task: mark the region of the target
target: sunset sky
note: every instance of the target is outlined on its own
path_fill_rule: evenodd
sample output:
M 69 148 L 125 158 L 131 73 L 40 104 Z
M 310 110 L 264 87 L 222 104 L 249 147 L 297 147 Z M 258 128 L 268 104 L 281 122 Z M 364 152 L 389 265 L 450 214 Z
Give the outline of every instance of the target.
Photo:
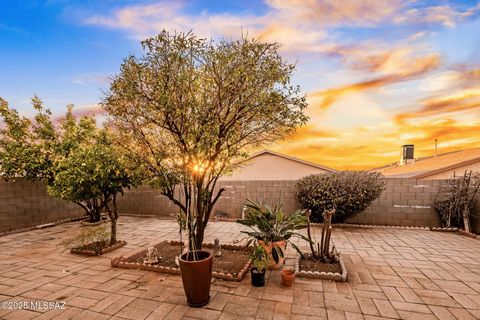
M 26 1 L 2 0 L 0 13 L 0 96 L 27 116 L 32 113 L 29 100 L 36 93 L 58 116 L 64 112 L 66 103 L 74 103 L 79 110 L 96 111 L 98 103 L 109 86 L 109 76 L 117 72 L 122 61 L 127 55 L 140 53 L 139 41 L 162 30 L 192 31 L 200 36 L 238 38 L 242 33 L 268 41 L 282 43 L 281 54 L 290 61 L 296 62 L 298 68 L 293 81 L 301 86 L 308 97 L 310 122 L 293 136 L 268 148 L 337 169 L 361 169 L 370 168 L 398 160 L 402 143 L 416 144 L 416 157 L 433 155 L 434 139 L 438 139 L 440 152 L 480 147 L 480 1 L 445 1 L 309 0 L 223 1 L 219 0 L 161 1 Z

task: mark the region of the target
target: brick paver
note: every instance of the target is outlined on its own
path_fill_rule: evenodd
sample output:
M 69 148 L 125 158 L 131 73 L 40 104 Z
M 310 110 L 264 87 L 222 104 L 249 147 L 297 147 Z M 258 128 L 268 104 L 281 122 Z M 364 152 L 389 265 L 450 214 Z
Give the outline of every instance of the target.
M 78 222 L 65 224 L 47 229 L 24 232 L 0 237 L 0 301 L 65 301 L 65 310 L 0 310 L 0 319 L 237 319 L 480 319 L 480 241 L 452 233 L 434 232 L 422 229 L 366 228 L 347 227 L 334 229 L 333 240 L 337 249 L 342 253 L 349 272 L 349 281 L 344 283 L 322 280 L 298 279 L 292 288 L 281 287 L 279 271 L 269 271 L 266 288 L 252 288 L 248 275 L 241 283 L 213 281 L 210 304 L 201 310 L 187 307 L 180 277 L 144 271 L 115 268 L 110 267 L 110 258 L 122 255 L 128 255 L 164 240 L 178 240 L 176 222 L 149 218 L 122 217 L 119 226 L 119 238 L 128 242 L 127 246 L 101 257 L 87 257 L 72 255 L 57 245 L 62 240 L 81 229 Z M 216 236 L 225 244 L 243 239 L 241 226 L 228 222 L 211 222 L 206 231 L 206 242 L 212 242 Z M 290 248 L 287 254 L 287 265 L 292 266 L 296 253 Z M 315 235 L 320 237 L 320 229 L 315 228 Z M 306 250 L 308 246 L 298 243 Z

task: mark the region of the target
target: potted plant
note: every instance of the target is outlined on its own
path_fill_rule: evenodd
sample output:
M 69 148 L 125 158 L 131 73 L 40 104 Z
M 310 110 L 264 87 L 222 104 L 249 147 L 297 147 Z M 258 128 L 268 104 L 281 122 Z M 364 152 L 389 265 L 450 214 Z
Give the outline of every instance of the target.
M 265 276 L 266 270 L 269 265 L 269 255 L 263 246 L 257 245 L 254 249 L 252 253 L 251 260 L 252 258 L 251 276 L 252 285 L 256 287 L 263 287 L 265 284 Z
M 304 211 L 296 211 L 288 215 L 284 214 L 282 206 L 276 206 L 272 207 L 268 204 L 264 202 L 260 204 L 250 200 L 247 200 L 244 219 L 237 220 L 238 223 L 250 227 L 252 231 L 241 231 L 252 238 L 257 240 L 259 245 L 264 247 L 270 257 L 269 268 L 278 269 L 284 264 L 284 254 L 287 242 L 291 244 L 294 249 L 301 253 L 297 246 L 289 240 L 293 237 L 300 237 L 307 241 L 311 241 L 307 238 L 295 231 L 306 227 L 308 219 Z

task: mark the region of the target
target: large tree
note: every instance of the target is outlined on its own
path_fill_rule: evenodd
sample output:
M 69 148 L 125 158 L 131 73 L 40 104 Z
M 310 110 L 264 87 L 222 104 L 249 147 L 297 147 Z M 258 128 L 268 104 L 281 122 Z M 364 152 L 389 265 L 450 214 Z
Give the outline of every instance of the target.
M 206 226 L 214 205 L 224 190 L 215 187 L 219 177 L 231 171 L 237 162 L 245 157 L 248 151 L 281 138 L 294 132 L 295 128 L 305 123 L 307 119 L 303 112 L 306 107 L 305 97 L 298 86 L 292 85 L 290 81 L 296 66 L 287 62 L 277 53 L 280 45 L 242 38 L 236 41 L 226 40 L 215 41 L 197 38 L 193 33 L 170 33 L 163 31 L 158 35 L 141 42 L 145 53 L 142 57 L 129 56 L 123 63 L 119 74 L 114 75 L 110 91 L 102 104 L 109 115 L 109 124 L 118 134 L 118 141 L 129 150 L 132 159 L 145 168 L 150 175 L 150 182 L 177 205 L 186 216 L 189 235 L 189 250 L 201 249 Z

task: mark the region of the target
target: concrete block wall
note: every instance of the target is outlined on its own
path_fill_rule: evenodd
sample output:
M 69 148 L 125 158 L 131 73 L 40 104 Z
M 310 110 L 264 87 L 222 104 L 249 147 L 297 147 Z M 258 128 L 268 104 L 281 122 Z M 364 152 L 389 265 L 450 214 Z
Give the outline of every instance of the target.
M 355 216 L 348 219 L 348 223 L 372 224 L 377 225 L 411 226 L 424 227 L 437 227 L 442 225 L 439 216 L 434 212 L 432 204 L 441 185 L 445 181 L 441 180 L 425 180 L 403 179 L 384 179 L 386 187 L 381 196 L 376 200 L 363 212 Z
M 440 226 L 440 220 L 432 208 L 432 203 L 443 180 L 386 179 L 386 189 L 382 194 L 380 198 L 375 201 L 363 212 L 349 219 L 347 223 L 372 224 L 376 225 L 431 226 Z M 8 230 L 32 226 L 83 214 L 83 209 L 69 202 L 58 200 L 49 196 L 43 183 L 25 181 L 20 178 L 15 181 L 0 181 L 0 232 Z M 268 181 L 220 181 L 218 186 L 226 189 L 214 208 L 213 214 L 225 214 L 230 218 L 237 218 L 241 216 L 242 209 L 246 200 L 265 201 L 272 205 L 282 203 L 286 212 L 291 212 L 297 209 L 295 194 L 295 180 L 272 180 Z M 161 216 L 175 216 L 178 212 L 177 206 L 159 192 L 147 187 L 140 187 L 126 192 L 118 201 L 120 213 L 143 214 Z
M 365 211 L 349 219 L 348 223 L 383 225 L 417 226 L 421 227 L 440 226 L 440 220 L 432 208 L 432 203 L 443 180 L 386 179 L 385 180 L 386 188 L 379 199 L 375 200 Z M 268 181 L 219 181 L 219 187 L 224 187 L 226 190 L 213 209 L 213 214 L 226 213 L 231 219 L 240 217 L 243 206 L 246 200 L 265 201 L 272 205 L 282 203 L 286 212 L 291 212 L 298 208 L 295 197 L 295 180 L 272 180 Z M 159 192 L 146 187 L 126 192 L 124 197 L 119 202 L 120 212 L 127 212 L 131 214 L 144 214 L 164 216 L 175 215 L 178 211 L 176 206 Z
M 212 214 L 220 214 L 225 213 L 231 218 L 236 218 L 241 216 L 242 208 L 248 198 L 257 202 L 265 201 L 272 205 L 277 204 L 283 204 L 283 208 L 289 213 L 297 208 L 295 197 L 295 180 L 290 180 L 282 181 L 273 180 L 269 181 L 219 181 L 218 188 L 224 187 L 225 190 L 215 206 Z M 177 214 L 179 209 L 173 202 L 159 192 L 148 187 L 142 187 L 131 190 L 125 192 L 124 196 L 118 199 L 119 211 L 124 213 L 133 214 L 139 214 L 165 216 L 173 216 Z
M 214 208 L 214 213 L 227 213 L 230 218 L 237 218 L 241 217 L 242 208 L 248 199 L 258 202 L 265 201 L 271 205 L 283 205 L 285 212 L 292 212 L 298 208 L 295 197 L 295 180 L 271 180 L 267 181 L 221 181 L 220 186 L 226 189 Z
M 0 180 L 0 232 L 5 231 L 33 226 L 76 216 L 83 215 L 83 210 L 75 204 L 66 201 L 58 200 L 48 195 L 45 184 L 40 182 L 33 182 L 25 181 L 22 178 L 8 181 Z

